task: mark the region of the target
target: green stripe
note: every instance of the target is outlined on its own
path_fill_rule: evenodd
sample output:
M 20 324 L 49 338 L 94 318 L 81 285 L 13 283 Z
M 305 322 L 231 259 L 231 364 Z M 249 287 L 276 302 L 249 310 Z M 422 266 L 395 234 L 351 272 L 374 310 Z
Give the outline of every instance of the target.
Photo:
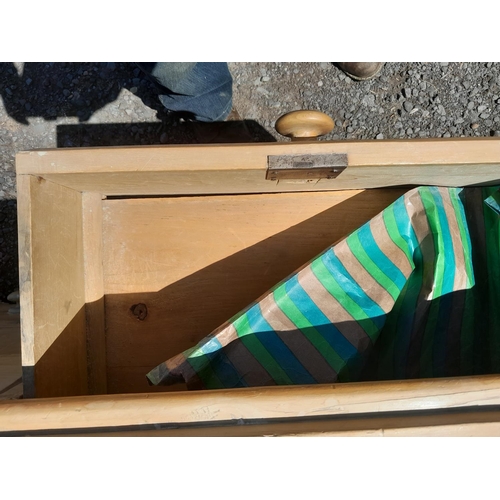
M 367 334 L 372 341 L 375 341 L 379 334 L 379 330 L 370 317 L 365 312 L 342 288 L 328 270 L 320 258 L 311 263 L 311 270 L 324 287 L 332 296 L 336 298 L 339 303 L 354 320 L 359 322 L 362 321 L 361 327 Z
M 461 189 L 449 189 L 450 198 L 457 217 L 457 221 L 461 239 L 467 277 L 467 289 L 465 293 L 464 306 L 462 313 L 462 324 L 460 332 L 460 375 L 464 376 L 474 374 L 474 363 L 473 359 L 475 327 L 475 293 L 469 287 L 473 287 L 475 282 L 472 263 L 472 250 L 470 236 L 467 226 L 467 221 L 463 203 L 459 196 L 464 191 Z
M 387 290 L 387 291 L 395 301 L 400 294 L 400 290 L 396 284 L 378 267 L 368 255 L 361 244 L 357 231 L 348 237 L 346 241 L 351 251 L 358 261 L 365 269 L 381 286 Z
M 292 381 L 285 372 L 253 333 L 248 320 L 247 314 L 245 313 L 240 316 L 233 324 L 234 327 L 241 341 L 254 357 L 264 368 L 278 385 L 290 385 L 294 383 Z
M 292 323 L 298 328 L 324 358 L 331 367 L 337 374 L 340 381 L 350 381 L 349 371 L 346 363 L 332 347 L 328 343 L 300 311 L 286 293 L 285 286 L 280 286 L 274 292 L 275 302 Z
M 407 258 L 412 269 L 416 268 L 415 267 L 412 252 L 407 241 L 401 234 L 397 225 L 396 218 L 394 212 L 394 204 L 389 207 L 383 212 L 383 218 L 385 226 L 390 237 L 394 244 L 398 246 L 405 254 Z
M 225 386 L 219 379 L 213 369 L 209 359 L 205 354 L 203 354 L 200 348 L 199 348 L 192 351 L 186 359 L 193 369 L 201 379 L 204 385 L 208 389 L 216 389 L 225 388 Z

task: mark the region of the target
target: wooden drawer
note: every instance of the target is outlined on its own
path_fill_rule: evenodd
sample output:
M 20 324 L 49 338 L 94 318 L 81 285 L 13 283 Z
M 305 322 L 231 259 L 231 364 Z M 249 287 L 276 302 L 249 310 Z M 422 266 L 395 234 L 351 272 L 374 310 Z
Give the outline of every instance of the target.
M 414 185 L 465 186 L 500 182 L 500 142 L 497 138 L 437 140 L 279 143 L 273 144 L 70 149 L 23 152 L 17 156 L 22 353 L 25 400 L 0 404 L 0 433 L 130 434 L 145 433 L 188 435 L 245 435 L 323 433 L 378 433 L 381 429 L 390 434 L 474 433 L 500 434 L 500 417 L 492 406 L 500 403 L 500 377 L 486 377 L 191 392 L 181 386 L 149 387 L 145 375 L 151 368 L 192 345 L 305 262 L 371 218 Z M 347 154 L 348 167 L 337 179 L 266 179 L 268 157 L 280 155 L 313 155 L 333 153 Z

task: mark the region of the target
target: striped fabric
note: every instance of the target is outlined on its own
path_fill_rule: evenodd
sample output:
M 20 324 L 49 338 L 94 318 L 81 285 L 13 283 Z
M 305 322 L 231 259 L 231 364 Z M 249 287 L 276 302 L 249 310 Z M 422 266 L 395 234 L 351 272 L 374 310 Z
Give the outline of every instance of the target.
M 151 383 L 166 385 L 182 381 L 191 389 L 210 389 L 251 386 L 322 383 L 449 376 L 491 373 L 500 371 L 500 300 L 499 203 L 498 188 L 454 188 L 420 187 L 409 192 L 345 239 L 327 250 L 212 333 L 197 345 L 159 365 L 147 375 Z

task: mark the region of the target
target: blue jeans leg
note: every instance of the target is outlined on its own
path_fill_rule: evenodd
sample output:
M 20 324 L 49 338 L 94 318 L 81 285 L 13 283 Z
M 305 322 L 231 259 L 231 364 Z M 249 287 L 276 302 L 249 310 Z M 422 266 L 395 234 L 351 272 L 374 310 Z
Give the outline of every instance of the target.
M 192 114 L 196 120 L 206 122 L 225 120 L 232 108 L 232 78 L 226 63 L 213 62 L 209 63 L 203 63 L 138 63 L 139 67 L 154 79 L 163 88 L 164 92 L 160 94 L 159 99 L 166 108 L 172 111 Z

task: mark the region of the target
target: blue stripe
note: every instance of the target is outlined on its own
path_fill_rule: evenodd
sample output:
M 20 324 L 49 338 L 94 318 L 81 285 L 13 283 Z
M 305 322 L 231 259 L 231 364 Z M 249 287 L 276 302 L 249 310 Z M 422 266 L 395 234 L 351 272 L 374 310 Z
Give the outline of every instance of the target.
M 350 366 L 357 367 L 359 360 L 353 358 L 357 358 L 358 351 L 326 317 L 305 291 L 299 283 L 296 274 L 285 283 L 285 291 L 289 297 L 300 311 L 344 361 Z
M 398 267 L 382 252 L 373 237 L 369 224 L 366 224 L 359 229 L 357 233 L 360 242 L 367 254 L 374 263 L 388 278 L 392 280 L 401 291 L 407 281 L 405 277 Z
M 444 202 L 438 188 L 434 187 L 428 187 L 429 191 L 434 199 L 439 220 L 441 228 L 441 234 L 443 239 L 444 249 L 444 255 L 440 256 L 444 259 L 444 276 L 442 294 L 452 293 L 454 287 L 455 267 L 456 265 L 452 239 L 444 206 Z
M 269 324 L 264 318 L 258 304 L 248 310 L 246 314 L 249 325 L 257 338 L 294 383 L 295 384 L 312 384 L 317 382 L 298 360 L 288 347 L 279 337 Z M 299 336 L 303 334 L 296 332 Z
M 359 285 L 345 268 L 332 249 L 326 252 L 321 258 L 324 265 L 338 284 L 343 290 L 367 315 L 372 320 L 376 327 L 380 329 L 384 325 L 386 316 L 384 312 L 377 303 L 372 300 Z M 338 301 L 342 298 L 337 297 Z M 354 318 L 359 320 L 362 318 Z
M 243 377 L 235 368 L 224 352 L 223 348 L 217 338 L 213 336 L 208 342 L 201 346 L 199 350 L 202 354 L 206 355 L 214 372 L 222 384 L 226 387 L 245 387 L 249 385 L 244 381 Z
M 410 251 L 413 255 L 415 266 L 417 262 L 415 258 L 415 250 L 419 248 L 419 243 L 405 205 L 404 197 L 400 197 L 392 206 L 394 213 L 398 231 L 407 243 Z

